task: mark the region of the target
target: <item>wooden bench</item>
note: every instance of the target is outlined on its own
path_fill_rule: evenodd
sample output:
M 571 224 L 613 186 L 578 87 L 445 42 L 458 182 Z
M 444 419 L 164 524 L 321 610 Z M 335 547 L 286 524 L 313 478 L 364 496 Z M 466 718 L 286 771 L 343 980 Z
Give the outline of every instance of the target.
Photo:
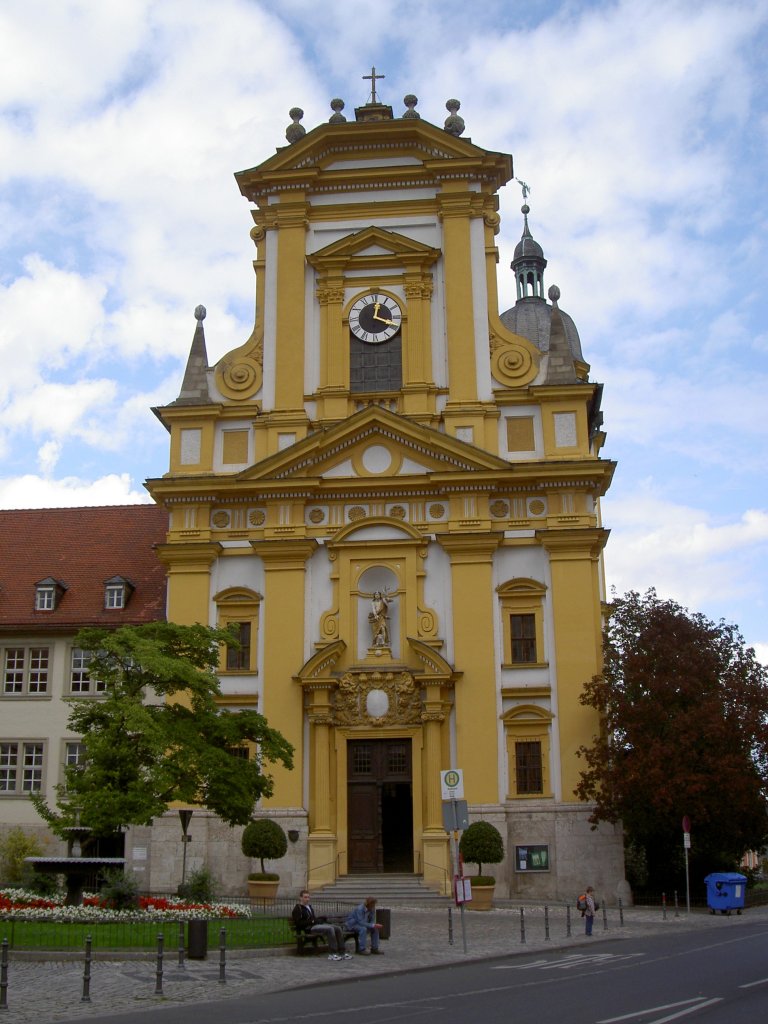
M 314 952 L 318 952 L 320 948 L 317 943 L 327 947 L 327 939 L 324 933 L 316 933 L 312 934 L 297 929 L 292 917 L 288 917 L 289 925 L 295 936 L 297 948 L 297 954 L 302 955 L 310 948 Z M 350 939 L 354 939 L 355 947 L 355 952 L 359 952 L 358 934 L 345 928 L 343 916 L 336 917 L 331 916 L 326 918 L 324 923 L 337 924 L 342 928 L 344 945 Z

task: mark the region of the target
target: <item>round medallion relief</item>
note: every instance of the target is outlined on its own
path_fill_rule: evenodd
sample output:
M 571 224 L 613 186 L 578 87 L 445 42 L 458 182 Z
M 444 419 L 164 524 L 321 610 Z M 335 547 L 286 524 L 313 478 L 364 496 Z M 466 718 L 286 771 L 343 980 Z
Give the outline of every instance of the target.
M 374 689 L 369 692 L 366 698 L 366 710 L 369 716 L 373 718 L 381 718 L 389 711 L 389 698 L 386 692 L 378 689 Z
M 392 461 L 392 455 L 388 448 L 383 445 L 374 444 L 367 447 L 362 454 L 362 463 L 367 472 L 374 474 L 382 474 L 386 472 L 390 469 Z

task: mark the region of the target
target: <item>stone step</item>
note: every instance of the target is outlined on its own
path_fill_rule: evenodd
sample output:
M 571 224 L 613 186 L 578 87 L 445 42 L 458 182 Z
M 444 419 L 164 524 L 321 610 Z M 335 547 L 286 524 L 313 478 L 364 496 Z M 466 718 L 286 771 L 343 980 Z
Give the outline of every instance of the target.
M 436 889 L 425 884 L 420 876 L 409 874 L 379 873 L 362 875 L 358 874 L 339 877 L 336 882 L 315 890 L 315 895 L 324 899 L 355 902 L 360 902 L 368 896 L 375 896 L 380 905 L 395 902 L 406 902 L 450 905 L 450 898 L 442 896 Z

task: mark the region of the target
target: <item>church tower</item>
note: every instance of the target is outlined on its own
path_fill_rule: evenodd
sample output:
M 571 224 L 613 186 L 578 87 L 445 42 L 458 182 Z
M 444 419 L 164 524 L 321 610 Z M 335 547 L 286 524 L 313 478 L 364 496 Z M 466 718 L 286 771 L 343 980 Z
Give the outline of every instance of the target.
M 600 668 L 603 530 L 598 509 L 615 467 L 601 457 L 601 386 L 590 381 L 575 324 L 559 306 L 559 289 L 544 290 L 545 255 L 530 233 L 527 202 L 512 268 L 517 286 L 517 304 L 500 315 L 497 291 L 498 191 L 513 179 L 512 156 L 481 148 L 466 137 L 455 99 L 443 127 L 422 120 L 410 94 L 399 117 L 377 97 L 375 76 L 370 100 L 346 119 L 342 100 L 332 100 L 330 121 L 306 132 L 294 108 L 285 147 L 235 178 L 254 219 L 256 316 L 251 337 L 209 367 L 201 308 L 181 392 L 175 402 L 155 411 L 170 433 L 170 471 L 147 484 L 154 500 L 169 510 L 171 527 L 161 554 L 168 570 L 169 620 L 237 625 L 242 645 L 221 654 L 222 707 L 258 709 L 295 747 L 295 770 L 275 770 L 275 795 L 256 810 L 279 821 L 294 840 L 279 867 L 284 891 L 325 885 L 348 873 L 409 872 L 448 892 L 452 869 L 441 804 L 441 770 L 461 768 L 470 818 L 494 822 L 504 837 L 506 860 L 495 870 L 498 895 L 570 897 L 588 875 L 604 891 L 613 891 L 623 876 L 622 835 L 609 825 L 590 831 L 589 808 L 577 801 L 578 750 L 600 727 L 593 711 L 578 703 L 582 687 Z M 250 868 L 233 839 L 226 879 Z M 216 870 L 213 822 L 208 863 Z

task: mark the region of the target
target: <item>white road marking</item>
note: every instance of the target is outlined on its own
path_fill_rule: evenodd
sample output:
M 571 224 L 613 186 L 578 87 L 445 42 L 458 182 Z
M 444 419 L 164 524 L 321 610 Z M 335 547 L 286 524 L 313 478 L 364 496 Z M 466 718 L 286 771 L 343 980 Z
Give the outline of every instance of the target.
M 749 988 L 760 985 L 764 984 L 768 984 L 768 978 L 764 978 L 748 983 L 738 986 L 741 988 Z
M 668 1004 L 646 1008 L 616 1017 L 602 1019 L 595 1024 L 618 1024 L 616 1023 L 678 1007 L 686 1007 L 677 1012 L 648 1022 L 648 1024 L 664 1024 L 722 1001 L 721 997 L 709 999 L 703 996 Z

